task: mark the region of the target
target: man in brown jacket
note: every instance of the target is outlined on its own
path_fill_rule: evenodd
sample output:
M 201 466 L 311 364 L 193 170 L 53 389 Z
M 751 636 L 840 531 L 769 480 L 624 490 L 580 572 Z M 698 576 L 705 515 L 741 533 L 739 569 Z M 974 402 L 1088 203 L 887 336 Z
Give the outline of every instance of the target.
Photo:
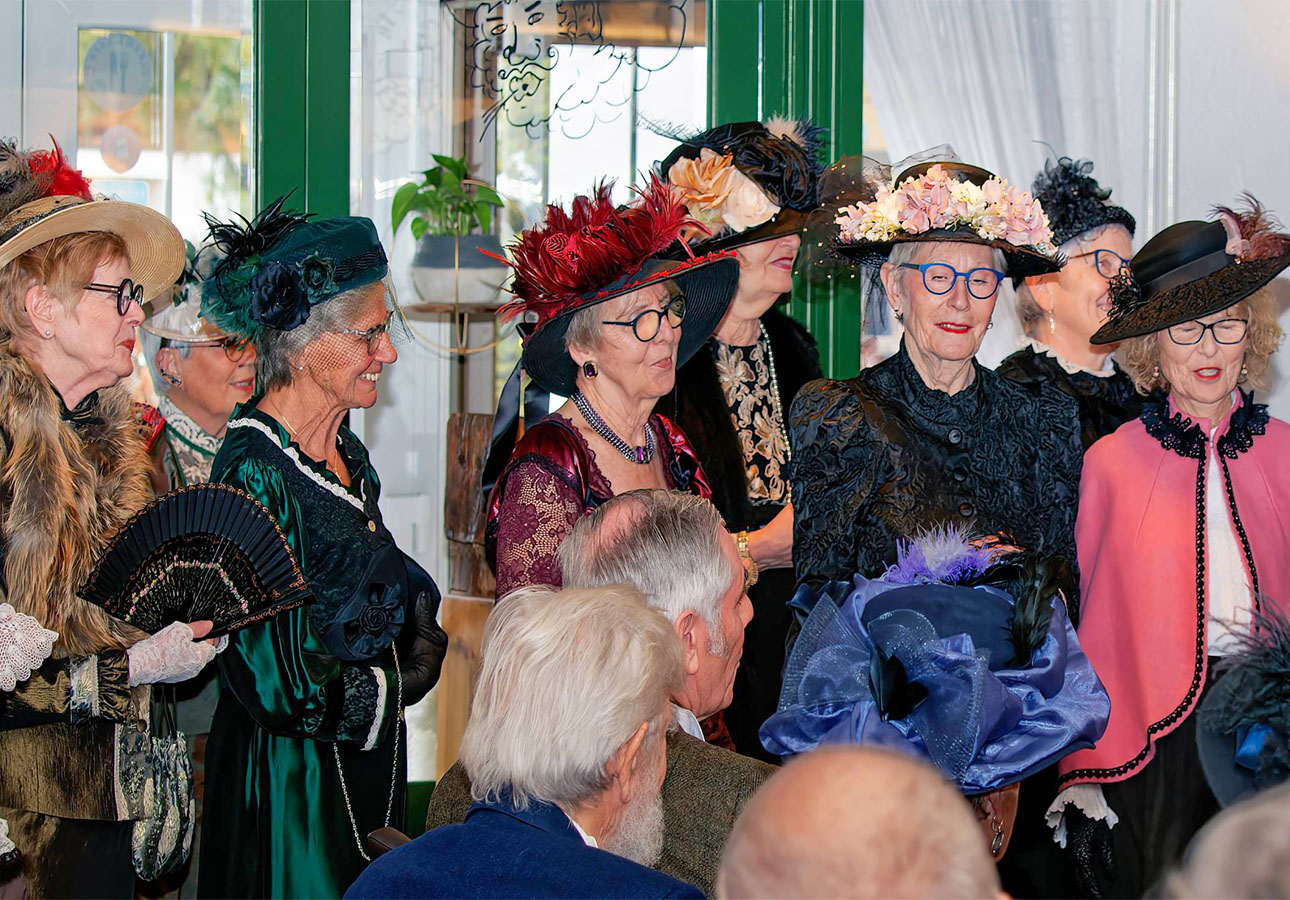
M 775 771 L 771 765 L 704 743 L 700 721 L 716 714 L 731 702 L 734 679 L 742 653 L 744 629 L 753 612 L 746 594 L 746 573 L 735 544 L 712 503 L 692 495 L 658 490 L 641 490 L 618 495 L 578 522 L 559 550 L 565 587 L 589 587 L 626 583 L 640 590 L 672 623 L 685 656 L 685 685 L 673 696 L 676 727 L 667 740 L 667 778 L 663 786 L 664 848 L 657 869 L 712 893 L 726 837 L 749 797 Z M 446 773 L 434 790 L 427 815 L 426 830 L 462 821 L 472 802 L 468 777 L 458 762 Z

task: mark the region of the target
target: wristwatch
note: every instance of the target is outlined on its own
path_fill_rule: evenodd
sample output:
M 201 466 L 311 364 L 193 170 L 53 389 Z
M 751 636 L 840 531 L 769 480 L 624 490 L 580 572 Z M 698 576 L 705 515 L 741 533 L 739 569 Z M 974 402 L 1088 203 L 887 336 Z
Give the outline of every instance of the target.
M 748 531 L 739 531 L 735 535 L 737 550 L 744 564 L 746 576 L 745 592 L 750 589 L 757 583 L 759 576 L 759 566 L 750 554 L 748 547 Z

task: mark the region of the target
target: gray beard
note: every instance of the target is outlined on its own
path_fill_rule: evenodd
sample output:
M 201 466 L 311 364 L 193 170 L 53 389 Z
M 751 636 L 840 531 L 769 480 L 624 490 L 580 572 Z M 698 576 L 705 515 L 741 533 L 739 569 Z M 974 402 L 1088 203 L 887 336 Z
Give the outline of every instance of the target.
M 661 790 L 656 790 L 647 795 L 637 795 L 624 811 L 618 827 L 612 836 L 605 841 L 603 849 L 648 867 L 653 867 L 661 856 L 663 844 L 663 805 Z

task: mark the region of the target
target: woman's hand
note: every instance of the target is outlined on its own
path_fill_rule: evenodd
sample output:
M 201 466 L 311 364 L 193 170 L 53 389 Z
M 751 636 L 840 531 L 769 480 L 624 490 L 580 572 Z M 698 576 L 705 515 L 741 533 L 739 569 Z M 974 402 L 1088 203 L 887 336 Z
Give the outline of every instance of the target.
M 760 569 L 793 567 L 792 551 L 794 514 L 792 505 L 788 504 L 764 527 L 748 534 L 748 552 Z
M 227 636 L 216 640 L 198 641 L 211 631 L 212 623 L 208 619 L 192 623 L 172 623 L 148 638 L 138 642 L 128 649 L 129 669 L 129 682 L 131 686 L 158 683 L 178 683 L 196 676 L 227 644 Z

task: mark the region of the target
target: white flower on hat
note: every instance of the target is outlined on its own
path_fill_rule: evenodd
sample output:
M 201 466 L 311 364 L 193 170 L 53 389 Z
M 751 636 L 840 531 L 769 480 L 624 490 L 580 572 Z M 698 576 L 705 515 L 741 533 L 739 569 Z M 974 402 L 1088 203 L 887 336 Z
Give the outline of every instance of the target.
M 756 182 L 734 169 L 730 180 L 731 186 L 721 210 L 721 216 L 726 225 L 736 232 L 741 232 L 767 222 L 779 212 L 780 208 Z

